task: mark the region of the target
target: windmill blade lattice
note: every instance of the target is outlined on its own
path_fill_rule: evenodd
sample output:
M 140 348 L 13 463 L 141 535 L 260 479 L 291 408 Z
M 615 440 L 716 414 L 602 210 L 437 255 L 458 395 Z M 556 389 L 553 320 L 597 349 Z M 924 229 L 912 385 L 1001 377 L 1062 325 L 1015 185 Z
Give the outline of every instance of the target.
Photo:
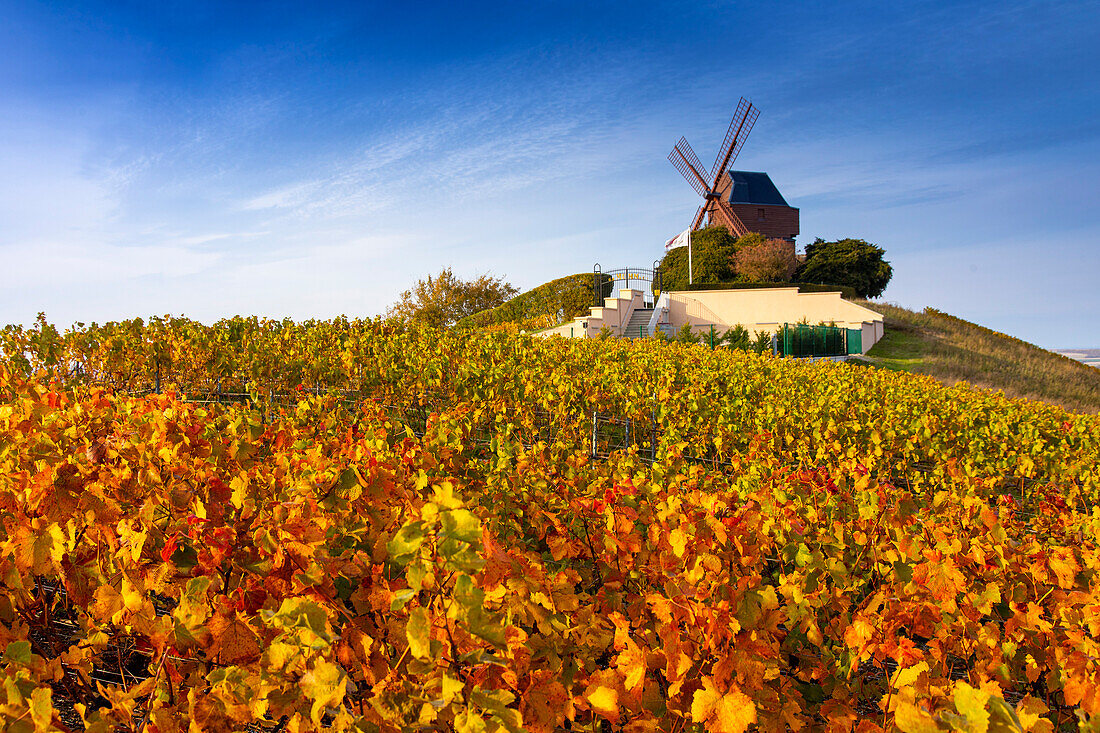
M 710 172 L 709 180 L 711 189 L 717 186 L 719 177 L 726 167 L 734 162 L 756 120 L 759 115 L 759 110 L 742 97 L 734 114 L 721 147 Z
M 717 198 L 714 201 L 719 218 L 725 220 L 724 222 L 729 229 L 731 234 L 736 237 L 742 237 L 749 233 L 748 228 L 724 200 Z
M 749 230 L 722 197 L 725 192 L 718 189 L 720 176 L 735 159 L 759 115 L 759 110 L 742 96 L 738 105 L 708 179 L 701 163 L 685 137 L 681 137 L 667 158 L 705 202 L 698 210 L 691 226 L 691 231 L 697 230 L 706 216 L 710 216 L 712 224 L 718 222 L 725 224 L 733 235 L 742 236 Z
M 668 159 L 695 190 L 700 196 L 707 196 L 708 188 L 702 172 L 703 168 L 697 157 L 685 138 L 681 139 L 670 153 Z
M 706 170 L 688 141 L 682 136 L 675 147 L 681 151 L 685 157 L 686 161 L 697 171 L 700 176 L 703 176 Z

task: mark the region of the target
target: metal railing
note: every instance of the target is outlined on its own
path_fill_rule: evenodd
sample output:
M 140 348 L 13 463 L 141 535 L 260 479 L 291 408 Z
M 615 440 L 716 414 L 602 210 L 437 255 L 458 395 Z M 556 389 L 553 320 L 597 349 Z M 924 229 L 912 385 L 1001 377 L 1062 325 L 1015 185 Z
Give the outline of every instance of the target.
M 661 288 L 661 274 L 659 268 L 659 261 L 654 261 L 651 268 L 629 267 L 621 268 L 604 271 L 598 263 L 593 266 L 593 306 L 603 306 L 603 299 L 609 296 L 620 282 L 622 287 L 633 287 L 631 283 L 649 285 L 645 288 L 641 288 L 643 292 L 650 295 Z

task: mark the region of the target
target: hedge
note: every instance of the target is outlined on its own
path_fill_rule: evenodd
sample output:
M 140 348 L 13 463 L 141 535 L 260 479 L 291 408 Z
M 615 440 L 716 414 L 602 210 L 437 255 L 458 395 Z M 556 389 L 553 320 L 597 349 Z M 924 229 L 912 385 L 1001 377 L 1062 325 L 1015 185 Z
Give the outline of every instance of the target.
M 840 292 L 843 298 L 850 300 L 858 299 L 854 289 L 850 286 L 828 285 L 804 283 L 759 283 L 725 282 L 723 283 L 705 283 L 688 285 L 685 289 L 690 291 L 739 289 L 755 289 L 785 287 L 796 287 L 802 292 Z
M 566 322 L 586 312 L 593 304 L 593 273 L 579 273 L 550 281 L 517 296 L 498 307 L 476 313 L 461 320 L 455 325 L 460 328 L 478 328 L 507 323 L 528 323 L 535 319 L 543 319 L 550 326 Z M 612 282 L 610 276 L 603 275 L 603 297 L 611 294 Z

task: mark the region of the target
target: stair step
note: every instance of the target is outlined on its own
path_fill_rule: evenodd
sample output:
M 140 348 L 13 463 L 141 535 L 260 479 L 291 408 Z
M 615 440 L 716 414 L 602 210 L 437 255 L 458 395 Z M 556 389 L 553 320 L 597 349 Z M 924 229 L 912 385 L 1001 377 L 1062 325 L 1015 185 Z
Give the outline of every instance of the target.
M 624 330 L 623 335 L 629 338 L 639 337 L 645 331 L 644 335 L 648 335 L 648 325 L 653 312 L 652 308 L 645 309 L 640 308 L 633 311 Z

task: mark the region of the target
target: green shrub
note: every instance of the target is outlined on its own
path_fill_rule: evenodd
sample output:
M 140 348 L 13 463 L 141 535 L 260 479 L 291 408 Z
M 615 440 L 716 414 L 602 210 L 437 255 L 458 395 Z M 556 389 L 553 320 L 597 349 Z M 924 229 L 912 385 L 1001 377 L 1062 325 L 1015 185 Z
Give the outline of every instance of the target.
M 752 346 L 752 339 L 747 329 L 742 324 L 736 324 L 733 328 L 729 329 L 721 336 L 720 343 L 727 348 L 742 351 L 748 351 Z
M 850 300 L 857 299 L 855 289 L 849 286 L 839 285 L 828 285 L 796 282 L 788 283 L 749 283 L 737 281 L 729 282 L 701 284 L 696 284 L 683 289 L 687 291 L 714 290 L 739 289 L 753 289 L 783 287 L 797 287 L 800 292 L 840 292 L 843 298 Z
M 687 323 L 685 323 L 678 332 L 675 340 L 680 343 L 699 343 L 700 339 L 693 331 L 691 325 Z
M 806 247 L 806 260 L 796 273 L 794 279 L 799 282 L 850 286 L 860 298 L 877 297 L 882 294 L 892 276 L 892 266 L 883 259 L 884 249 L 860 239 L 849 238 L 830 242 L 819 239 Z
M 772 335 L 766 331 L 760 331 L 757 334 L 755 339 L 752 344 L 752 351 L 758 354 L 771 353 L 772 349 Z
M 737 251 L 736 241 L 724 226 L 711 226 L 692 233 L 692 266 L 693 282 L 697 284 L 722 282 L 732 280 L 736 274 L 733 269 L 733 258 Z M 689 279 L 687 246 L 674 248 L 666 254 L 659 265 L 662 291 L 674 291 L 687 289 Z

